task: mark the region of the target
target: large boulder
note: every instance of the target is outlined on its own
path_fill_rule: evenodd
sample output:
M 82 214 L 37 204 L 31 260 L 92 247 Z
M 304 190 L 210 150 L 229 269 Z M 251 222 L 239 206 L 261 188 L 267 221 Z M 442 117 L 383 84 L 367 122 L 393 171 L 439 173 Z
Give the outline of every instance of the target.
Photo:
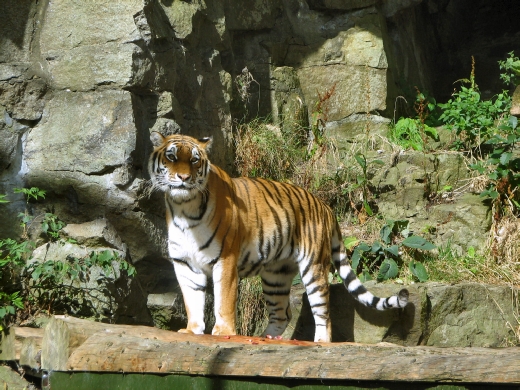
M 351 341 L 372 344 L 384 341 L 407 346 L 426 345 L 441 347 L 451 346 L 468 347 L 495 347 L 512 345 L 519 342 L 515 338 L 515 332 L 518 325 L 515 315 L 518 310 L 518 305 L 512 298 L 520 291 L 507 286 L 496 286 L 467 283 L 448 285 L 437 283 L 427 283 L 406 286 L 410 293 L 409 304 L 402 310 L 379 311 L 363 306 L 353 299 L 342 284 L 331 285 L 330 311 L 331 315 L 333 341 Z M 293 318 L 290 325 L 283 336 L 303 340 L 314 340 L 314 321 L 303 287 L 293 288 L 291 296 Z M 394 284 L 367 282 L 366 287 L 376 295 L 382 297 L 396 294 L 404 286 Z

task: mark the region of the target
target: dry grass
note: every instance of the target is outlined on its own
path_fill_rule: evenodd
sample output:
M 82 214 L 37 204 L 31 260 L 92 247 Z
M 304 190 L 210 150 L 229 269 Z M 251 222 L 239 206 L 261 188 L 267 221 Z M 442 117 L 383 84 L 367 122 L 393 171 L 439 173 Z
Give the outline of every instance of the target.
M 235 162 L 239 175 L 244 176 L 261 177 L 280 181 L 284 181 L 291 176 L 299 159 L 299 151 L 293 144 L 290 139 L 282 137 L 280 129 L 276 126 L 267 123 L 259 119 L 250 122 L 237 125 L 236 142 L 236 153 Z
M 266 305 L 263 296 L 261 277 L 254 277 L 252 278 L 242 279 L 239 284 L 239 292 L 237 305 L 238 307 L 238 313 L 237 324 L 238 334 L 247 336 L 258 335 L 264 330 L 268 322 L 268 315 Z

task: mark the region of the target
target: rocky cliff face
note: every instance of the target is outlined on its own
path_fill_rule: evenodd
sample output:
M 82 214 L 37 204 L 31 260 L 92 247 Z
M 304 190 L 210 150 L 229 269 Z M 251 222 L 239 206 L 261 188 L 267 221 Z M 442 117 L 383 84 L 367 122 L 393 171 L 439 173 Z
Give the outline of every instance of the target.
M 336 88 L 329 102 L 329 127 L 338 139 L 349 141 L 368 111 L 375 124 L 387 123 L 393 114 L 395 98 L 417 85 L 442 96 L 450 94 L 452 81 L 469 75 L 470 54 L 475 54 L 483 69 L 491 68 L 505 53 L 518 48 L 518 32 L 514 23 L 520 16 L 514 1 L 394 0 L 255 0 L 200 0 L 188 2 L 177 0 L 47 0 L 31 1 L 3 0 L 0 5 L 0 193 L 7 193 L 12 202 L 4 208 L 0 236 L 16 234 L 17 213 L 25 207 L 23 200 L 12 195 L 12 187 L 37 186 L 48 191 L 47 203 L 61 219 L 73 224 L 102 219 L 114 226 L 134 263 L 161 270 L 165 258 L 163 208 L 160 195 L 145 196 L 146 164 L 151 148 L 149 134 L 152 129 L 167 134 L 181 131 L 194 136 L 214 136 L 213 162 L 233 171 L 233 121 L 268 115 L 278 124 L 298 111 L 310 115 L 320 93 Z M 145 286 L 145 293 L 164 292 L 167 281 L 155 280 Z M 383 188 L 396 188 L 390 173 L 377 179 Z M 246 85 L 237 83 L 239 75 L 251 76 Z M 471 18 L 463 12 L 469 8 L 473 10 Z M 241 91 L 249 94 L 244 101 Z M 386 207 L 395 212 L 393 204 Z

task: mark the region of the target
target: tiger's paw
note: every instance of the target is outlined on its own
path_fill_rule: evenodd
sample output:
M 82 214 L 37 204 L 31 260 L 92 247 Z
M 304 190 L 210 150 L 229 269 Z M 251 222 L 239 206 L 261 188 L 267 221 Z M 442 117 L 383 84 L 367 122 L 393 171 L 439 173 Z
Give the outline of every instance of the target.
M 180 333 L 189 334 L 203 334 L 204 332 L 204 325 L 192 325 L 191 327 L 189 323 L 187 327 L 188 328 L 184 328 L 177 331 Z
M 236 330 L 233 328 L 224 324 L 222 325 L 215 325 L 212 331 L 212 335 L 236 335 Z

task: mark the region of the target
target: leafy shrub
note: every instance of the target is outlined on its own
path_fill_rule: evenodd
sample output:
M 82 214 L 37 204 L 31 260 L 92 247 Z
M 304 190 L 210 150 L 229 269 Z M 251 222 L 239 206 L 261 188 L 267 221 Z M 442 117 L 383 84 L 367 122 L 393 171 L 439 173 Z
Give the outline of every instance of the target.
M 509 53 L 508 52 L 509 56 L 506 60 L 498 62 L 500 69 L 505 72 L 500 75 L 500 77 L 507 85 L 512 84 L 516 86 L 520 84 L 520 59 L 514 55 L 513 51 Z
M 511 104 L 511 100 L 508 91 L 504 90 L 493 99 L 489 100 L 482 100 L 478 86 L 475 81 L 475 63 L 472 57 L 472 68 L 470 79 L 459 80 L 463 83 L 460 88 L 460 90 L 453 93 L 453 98 L 444 104 L 438 104 L 442 111 L 440 118 L 446 126 L 446 128 L 456 133 L 461 138 L 455 142 L 454 146 L 460 149 L 464 148 L 468 149 L 472 147 L 477 146 L 491 138 L 496 130 L 495 122 L 503 117 L 504 113 L 509 111 Z
M 27 210 L 19 215 L 24 230 L 22 240 L 15 240 L 10 238 L 0 239 L 0 331 L 14 322 L 19 311 L 31 312 L 33 304 L 41 308 L 43 304 L 49 310 L 56 308 L 60 301 L 63 305 L 73 305 L 77 303 L 77 298 L 82 296 L 86 298 L 89 292 L 73 286 L 71 282 L 76 280 L 83 281 L 89 280 L 92 266 L 101 266 L 106 276 L 114 273 L 114 262 L 118 262 L 120 270 L 125 271 L 128 276 L 135 276 L 135 268 L 112 251 L 94 252 L 83 258 L 68 257 L 66 261 L 48 260 L 42 263 L 31 261 L 30 256 L 34 248 L 34 243 L 29 240 L 27 232 L 28 226 L 36 220 L 41 220 L 40 230 L 49 241 L 60 241 L 60 231 L 66 224 L 50 211 L 33 218 Z M 36 201 L 45 197 L 45 191 L 38 188 L 15 189 L 14 192 L 24 194 L 27 202 Z M 0 203 L 6 203 L 5 195 L 1 195 Z
M 357 270 L 360 266 L 362 270 L 359 278 L 363 281 L 370 280 L 370 272 L 375 266 L 379 265 L 377 276 L 378 281 L 386 280 L 396 278 L 399 272 L 399 263 L 403 262 L 402 255 L 407 247 L 409 251 L 424 250 L 431 250 L 437 247 L 422 237 L 416 235 L 412 235 L 408 227 L 409 222 L 406 220 L 388 220 L 380 231 L 380 235 L 381 241 L 375 241 L 371 244 L 365 242 L 361 242 L 355 238 L 351 237 L 345 239 L 345 246 L 352 251 L 351 261 L 353 270 Z M 422 282 L 428 280 L 428 275 L 426 270 L 423 265 L 412 259 L 409 265 L 410 270 L 417 279 Z M 401 241 L 397 240 L 399 236 L 405 238 Z
M 388 138 L 393 142 L 399 145 L 405 149 L 424 150 L 425 136 L 435 140 L 438 140 L 438 134 L 436 129 L 425 124 L 421 123 L 420 119 L 415 118 L 400 118 L 396 124 L 390 127 Z
M 513 153 L 516 143 L 520 141 L 520 126 L 518 126 L 518 120 L 515 116 L 510 116 L 508 122 L 500 126 L 500 129 L 506 132 L 506 137 L 496 134 L 486 143 L 494 147 L 492 151 L 488 156 L 486 160 L 470 165 L 470 168 L 476 170 L 481 174 L 486 174 L 489 179 L 489 184 L 485 190 L 481 192 L 481 196 L 487 196 L 494 200 L 498 200 L 510 205 L 511 211 L 516 215 L 520 209 L 519 196 L 516 190 L 518 185 L 520 185 L 520 157 L 515 157 Z

